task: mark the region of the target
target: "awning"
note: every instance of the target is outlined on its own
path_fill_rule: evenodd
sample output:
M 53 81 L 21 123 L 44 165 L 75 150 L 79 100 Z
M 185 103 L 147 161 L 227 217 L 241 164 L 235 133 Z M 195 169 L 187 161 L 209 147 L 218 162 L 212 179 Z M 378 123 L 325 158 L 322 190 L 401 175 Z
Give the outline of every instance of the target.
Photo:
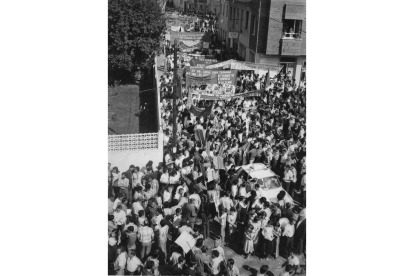
M 298 5 L 290 4 L 286 4 L 286 6 L 285 19 L 298 20 L 304 20 L 305 18 L 306 12 L 305 5 Z

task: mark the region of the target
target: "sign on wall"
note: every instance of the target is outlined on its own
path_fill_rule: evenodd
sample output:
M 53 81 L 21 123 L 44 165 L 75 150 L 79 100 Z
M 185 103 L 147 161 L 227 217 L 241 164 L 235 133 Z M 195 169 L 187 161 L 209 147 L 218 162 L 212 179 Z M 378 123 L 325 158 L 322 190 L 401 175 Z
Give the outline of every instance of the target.
M 233 39 L 237 39 L 238 37 L 238 32 L 229 32 L 228 34 L 228 38 Z

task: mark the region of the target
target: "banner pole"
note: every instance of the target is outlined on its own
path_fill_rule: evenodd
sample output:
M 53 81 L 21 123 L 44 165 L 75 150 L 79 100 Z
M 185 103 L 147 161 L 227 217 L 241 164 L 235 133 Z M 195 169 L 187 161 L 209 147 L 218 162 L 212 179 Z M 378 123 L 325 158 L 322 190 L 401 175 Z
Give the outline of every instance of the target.
M 173 85 L 174 83 L 173 90 L 173 139 L 172 143 L 173 145 L 173 150 L 174 154 L 175 152 L 174 148 L 176 147 L 177 139 L 177 113 L 176 99 L 177 97 L 177 86 L 178 82 L 177 77 L 177 47 L 178 47 L 177 43 L 177 39 L 175 39 L 174 42 L 174 70 L 173 81 L 174 79 Z

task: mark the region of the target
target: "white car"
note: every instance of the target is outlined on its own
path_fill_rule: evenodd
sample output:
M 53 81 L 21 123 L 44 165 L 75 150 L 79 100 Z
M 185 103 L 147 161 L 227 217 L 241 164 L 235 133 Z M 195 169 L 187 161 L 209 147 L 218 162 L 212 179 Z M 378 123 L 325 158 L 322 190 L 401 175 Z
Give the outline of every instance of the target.
M 242 169 L 241 174 L 244 180 L 248 182 L 250 180 L 256 178 L 262 190 L 263 190 L 262 195 L 264 197 L 269 201 L 273 202 L 277 202 L 277 196 L 280 191 L 285 191 L 286 194 L 284 198 L 285 202 L 289 202 L 292 206 L 296 205 L 294 201 L 290 195 L 284 190 L 282 186 L 278 176 L 265 165 L 261 163 L 254 163 L 246 165 L 242 166 L 235 167 L 236 170 Z

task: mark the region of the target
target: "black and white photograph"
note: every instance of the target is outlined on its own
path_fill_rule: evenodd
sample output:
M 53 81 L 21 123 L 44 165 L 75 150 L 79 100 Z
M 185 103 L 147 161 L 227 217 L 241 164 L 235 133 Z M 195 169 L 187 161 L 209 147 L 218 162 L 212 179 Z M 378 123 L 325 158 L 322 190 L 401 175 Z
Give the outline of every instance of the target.
M 166 1 L 112 0 L 108 7 L 108 237 L 108 275 L 198 275 L 202 276 L 295 275 L 306 275 L 306 4 L 304 0 L 288 0 L 226 1 L 220 0 Z
M 2 178 L 1 275 L 63 275 L 216 276 L 288 276 L 413 275 L 409 260 L 412 255 L 414 224 L 411 220 L 413 186 L 412 175 L 414 99 L 411 81 L 414 43 L 411 34 L 413 4 L 408 2 L 301 0 L 75 0 L 68 2 L 49 0 L 4 1 L 0 10 L 0 80 L 2 129 L 0 143 Z

